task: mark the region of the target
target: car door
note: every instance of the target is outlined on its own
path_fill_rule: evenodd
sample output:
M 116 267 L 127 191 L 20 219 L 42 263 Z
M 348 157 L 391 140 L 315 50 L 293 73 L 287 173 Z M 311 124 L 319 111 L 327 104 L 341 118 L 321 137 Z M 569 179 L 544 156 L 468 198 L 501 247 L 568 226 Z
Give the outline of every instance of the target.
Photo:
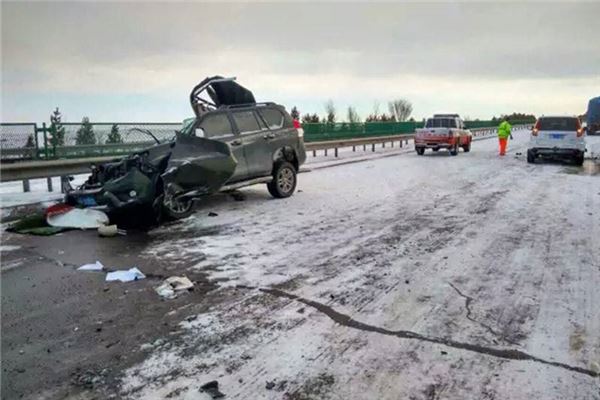
M 231 115 L 238 132 L 243 143 L 244 152 L 248 166 L 248 177 L 257 177 L 269 175 L 272 169 L 272 152 L 270 148 L 269 142 L 275 138 L 274 134 L 268 130 L 264 123 L 260 119 L 254 110 L 241 110 L 233 111 Z
M 233 182 L 247 178 L 249 174 L 247 161 L 244 152 L 243 141 L 233 128 L 229 114 L 226 112 L 219 112 L 205 115 L 196 127 L 196 135 L 226 143 L 230 146 L 231 151 L 237 162 L 235 170 L 228 182 Z
M 295 148 L 299 142 L 298 132 L 294 126 L 293 119 L 287 114 L 276 106 L 270 107 L 258 108 L 257 111 L 259 117 L 268 128 L 269 132 L 266 136 L 265 140 L 267 141 L 271 155 L 275 154 L 276 151 L 285 147 L 290 147 Z M 268 168 L 272 168 L 271 164 Z

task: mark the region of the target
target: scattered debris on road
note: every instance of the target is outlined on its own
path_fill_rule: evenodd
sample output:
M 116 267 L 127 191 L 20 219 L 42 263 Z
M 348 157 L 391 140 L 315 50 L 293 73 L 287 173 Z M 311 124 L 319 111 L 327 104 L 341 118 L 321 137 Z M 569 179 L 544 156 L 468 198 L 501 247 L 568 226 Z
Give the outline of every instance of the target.
M 98 228 L 98 232 L 99 236 L 104 237 L 113 237 L 119 235 L 126 235 L 126 231 L 124 230 L 118 229 L 117 225 L 103 225 L 99 227 Z
M 42 236 L 51 236 L 68 230 L 70 228 L 54 227 L 47 224 L 45 216 L 41 213 L 36 215 L 32 215 L 19 220 L 12 224 L 6 229 L 7 231 L 22 234 L 28 234 Z
M 104 268 L 103 264 L 98 261 L 94 262 L 96 263 L 90 264 L 86 264 L 81 266 L 76 270 L 83 271 L 102 271 Z
M 210 217 L 215 217 L 219 215 L 218 213 L 214 212 L 209 212 L 208 215 Z
M 106 275 L 106 281 L 115 281 L 117 280 L 123 282 L 127 282 L 145 279 L 146 277 L 138 268 L 134 267 L 127 270 L 121 270 L 110 272 Z
M 104 212 L 88 208 L 86 209 L 75 208 L 64 204 L 59 204 L 49 208 L 46 213 L 46 220 L 49 226 L 64 228 L 87 229 L 97 229 L 101 226 L 109 224 L 109 218 Z
M 192 281 L 185 276 L 175 276 L 167 278 L 160 286 L 155 288 L 156 292 L 162 297 L 169 299 L 176 298 L 179 292 L 192 289 L 194 285 Z
M 200 390 L 206 393 L 212 397 L 214 399 L 226 397 L 224 396 L 226 395 L 219 391 L 219 386 L 218 381 L 214 380 L 207 383 L 201 386 Z

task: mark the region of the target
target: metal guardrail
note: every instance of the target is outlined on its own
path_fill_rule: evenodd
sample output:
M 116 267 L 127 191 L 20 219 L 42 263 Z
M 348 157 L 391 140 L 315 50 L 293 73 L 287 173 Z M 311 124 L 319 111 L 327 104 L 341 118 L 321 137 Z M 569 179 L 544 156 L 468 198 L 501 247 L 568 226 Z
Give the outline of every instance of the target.
M 15 163 L 0 163 L 0 182 L 16 181 L 21 180 L 25 181 L 30 179 L 74 175 L 88 172 L 92 164 L 101 163 L 113 160 L 119 156 L 101 156 L 72 159 L 26 161 Z M 375 151 L 375 146 L 379 144 L 384 147 L 388 144 L 393 148 L 395 143 L 401 148 L 414 138 L 414 134 L 395 135 L 325 141 L 305 143 L 306 150 L 316 155 L 318 151 L 324 151 L 326 156 L 329 150 L 333 150 L 334 156 L 338 157 L 338 148 L 352 147 L 355 152 L 356 148 L 362 146 L 365 152 L 370 145 L 371 151 Z M 495 135 L 496 128 L 480 128 L 471 130 L 475 137 Z M 518 129 L 522 127 L 514 127 Z
M 2 162 L 14 162 L 23 161 L 106 156 L 120 156 L 152 145 L 154 141 L 149 135 L 139 130 L 148 129 L 161 142 L 172 138 L 182 125 L 178 123 L 169 123 L 84 122 L 80 123 L 60 123 L 60 138 L 52 138 L 54 128 L 45 124 L 27 123 L 0 123 L 0 157 Z M 305 143 L 389 136 L 413 133 L 416 128 L 421 127 L 423 123 L 413 122 L 369 122 L 365 123 L 308 123 L 303 125 Z M 474 129 L 494 127 L 498 121 L 465 121 L 466 126 Z

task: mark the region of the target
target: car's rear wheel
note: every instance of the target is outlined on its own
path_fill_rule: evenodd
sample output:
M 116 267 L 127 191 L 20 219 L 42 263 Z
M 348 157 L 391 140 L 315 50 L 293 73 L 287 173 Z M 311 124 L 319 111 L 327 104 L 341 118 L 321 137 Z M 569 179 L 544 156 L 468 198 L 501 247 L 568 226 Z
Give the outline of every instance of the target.
M 424 155 L 425 151 L 425 148 L 419 147 L 415 149 L 417 150 L 416 151 L 419 156 L 420 156 Z M 435 149 L 434 150 L 435 152 Z
M 434 148 L 432 149 L 434 152 L 438 152 L 439 150 L 439 148 Z
M 470 141 L 465 145 L 463 147 L 464 152 L 470 152 L 471 147 L 471 143 Z
M 532 150 L 528 150 L 527 153 L 527 162 L 532 164 L 535 163 L 536 156 L 534 152 Z
M 452 149 L 450 149 L 450 154 L 451 156 L 455 156 L 458 155 L 459 150 L 459 146 L 458 141 Z
M 273 180 L 266 185 L 271 195 L 276 198 L 286 198 L 291 196 L 295 190 L 297 183 L 297 173 L 295 167 L 290 163 L 286 161 L 282 162 L 279 162 L 275 164 L 273 172 Z
M 582 166 L 584 162 L 584 154 L 583 152 L 579 152 L 574 158 L 573 160 L 575 165 Z
M 177 199 L 167 195 L 162 195 L 161 205 L 163 213 L 170 218 L 175 219 L 181 219 L 187 217 L 193 213 L 193 199 L 190 198 L 186 199 Z

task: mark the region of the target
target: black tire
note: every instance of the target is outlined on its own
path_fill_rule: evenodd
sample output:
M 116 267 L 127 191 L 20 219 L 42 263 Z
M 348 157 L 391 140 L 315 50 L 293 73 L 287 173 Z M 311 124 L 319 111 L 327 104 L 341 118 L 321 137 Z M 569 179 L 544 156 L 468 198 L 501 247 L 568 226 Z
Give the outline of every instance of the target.
M 470 152 L 471 148 L 471 142 L 469 142 L 469 143 L 463 146 L 463 149 L 465 153 Z
M 459 145 L 457 142 L 454 147 L 450 150 L 450 155 L 453 156 L 457 156 L 459 151 Z
M 164 215 L 171 219 L 181 219 L 185 218 L 189 216 L 194 212 L 193 205 L 193 199 L 188 199 L 183 201 L 181 200 L 168 199 L 164 194 L 159 197 L 160 205 L 163 216 Z
M 417 150 L 416 151 L 419 156 L 423 156 L 425 152 L 425 148 L 419 147 L 415 149 Z
M 283 162 L 277 162 L 274 167 L 273 172 L 273 180 L 267 184 L 268 191 L 274 198 L 286 198 L 291 196 L 295 190 L 297 183 L 297 172 L 295 168 L 291 163 L 285 161 Z
M 534 152 L 531 150 L 527 150 L 527 162 L 531 164 L 535 163 L 536 156 Z
M 434 148 L 432 149 L 434 152 L 438 152 L 439 150 L 439 148 Z
M 582 166 L 584 162 L 584 154 L 583 152 L 579 152 L 579 154 L 573 158 L 573 160 L 574 164 L 578 166 Z

